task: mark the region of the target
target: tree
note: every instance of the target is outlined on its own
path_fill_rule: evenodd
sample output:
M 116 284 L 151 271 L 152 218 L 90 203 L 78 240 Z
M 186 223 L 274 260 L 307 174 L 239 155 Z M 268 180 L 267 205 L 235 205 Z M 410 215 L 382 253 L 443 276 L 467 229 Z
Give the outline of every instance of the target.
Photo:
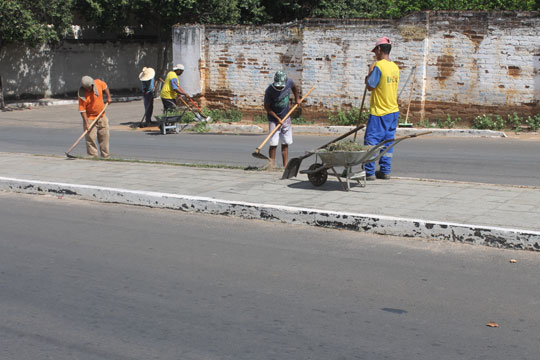
M 0 55 L 5 45 L 11 43 L 24 43 L 30 45 L 34 45 L 42 43 L 59 41 L 71 31 L 73 0 L 2 0 L 0 3 L 0 35 Z M 0 107 L 4 108 L 4 102 L 0 76 Z
M 66 35 L 70 30 L 72 15 L 71 13 L 73 0 L 20 0 L 16 1 L 10 0 L 5 0 L 0 3 L 0 16 L 2 20 L 0 23 L 0 46 L 8 43 L 23 42 L 32 45 L 52 41 L 58 41 Z
M 93 25 L 97 31 L 104 33 L 109 32 L 121 34 L 123 30 L 128 24 L 130 18 L 131 8 L 131 1 L 125 0 L 117 0 L 113 1 L 109 0 L 75 0 L 74 10 L 86 21 Z
M 368 18 L 380 16 L 379 4 L 380 3 L 366 0 L 321 0 L 319 5 L 313 12 L 313 17 L 334 18 Z

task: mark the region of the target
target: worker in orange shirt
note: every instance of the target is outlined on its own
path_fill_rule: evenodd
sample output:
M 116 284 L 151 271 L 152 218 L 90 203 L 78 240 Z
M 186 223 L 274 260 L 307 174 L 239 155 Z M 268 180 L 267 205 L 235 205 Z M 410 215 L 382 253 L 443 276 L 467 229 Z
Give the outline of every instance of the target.
M 87 76 L 83 76 L 81 80 L 81 86 L 78 91 L 79 105 L 79 111 L 82 117 L 84 131 L 88 130 L 92 122 L 104 108 L 106 103 L 111 103 L 111 96 L 107 85 L 104 81 Z M 106 158 L 110 158 L 109 147 L 109 120 L 104 112 L 94 126 L 87 133 L 85 138 L 88 156 L 98 157 L 98 151 L 96 141 L 96 134 L 99 145 L 101 157 Z M 104 92 L 107 96 L 107 100 L 104 102 Z

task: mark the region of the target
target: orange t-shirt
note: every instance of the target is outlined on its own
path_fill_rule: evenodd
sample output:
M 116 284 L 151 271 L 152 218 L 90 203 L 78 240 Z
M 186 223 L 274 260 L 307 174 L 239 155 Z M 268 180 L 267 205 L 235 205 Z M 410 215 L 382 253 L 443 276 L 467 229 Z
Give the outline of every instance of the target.
M 84 99 L 79 96 L 79 112 L 86 112 L 89 120 L 94 120 L 104 108 L 103 93 L 106 88 L 107 90 L 107 85 L 105 82 L 98 79 L 94 80 L 98 95 L 97 97 L 93 90 L 86 90 Z

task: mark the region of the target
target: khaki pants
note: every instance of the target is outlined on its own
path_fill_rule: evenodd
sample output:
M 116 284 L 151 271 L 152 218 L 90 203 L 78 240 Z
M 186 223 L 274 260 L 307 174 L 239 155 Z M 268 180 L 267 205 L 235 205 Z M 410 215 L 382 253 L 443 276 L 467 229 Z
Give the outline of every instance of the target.
M 96 136 L 99 143 L 100 153 L 101 151 L 101 157 L 106 158 L 110 157 L 109 148 L 109 122 L 107 116 L 102 116 L 92 128 L 85 136 L 86 141 L 87 153 L 89 156 L 96 157 L 98 156 L 98 151 L 96 141 Z M 93 119 L 89 122 L 92 123 Z M 84 123 L 83 126 L 84 129 Z

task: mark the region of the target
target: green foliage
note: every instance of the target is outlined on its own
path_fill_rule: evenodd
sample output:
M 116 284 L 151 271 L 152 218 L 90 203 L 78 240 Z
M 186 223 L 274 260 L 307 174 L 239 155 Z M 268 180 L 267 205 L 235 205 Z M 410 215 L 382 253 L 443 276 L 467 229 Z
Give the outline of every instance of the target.
M 192 129 L 192 131 L 198 133 L 206 133 L 210 131 L 210 127 L 209 127 L 208 123 L 204 122 L 198 122 Z
M 377 16 L 380 12 L 380 8 L 379 3 L 365 0 L 322 0 L 314 10 L 312 15 L 315 17 L 332 18 L 365 18 Z
M 130 15 L 133 11 L 135 6 L 133 5 L 138 1 L 118 0 L 75 0 L 75 8 L 85 20 L 95 25 L 97 30 L 103 32 L 116 32 L 120 34 L 122 33 L 125 26 L 129 24 Z
M 237 109 L 229 109 L 225 110 L 215 109 L 203 109 L 204 114 L 211 117 L 213 121 L 217 122 L 221 122 L 228 123 L 238 122 L 242 120 L 243 115 L 241 111 Z
M 255 124 L 264 123 L 268 122 L 268 119 L 266 114 L 256 114 L 253 119 L 253 121 Z
M 506 124 L 504 119 L 499 115 L 494 116 L 491 114 L 484 114 L 474 118 L 473 123 L 473 128 L 477 129 L 500 130 L 504 129 Z
M 259 0 L 238 0 L 238 6 L 240 13 L 240 18 L 239 23 L 244 24 L 262 24 L 270 22 L 270 17 L 261 1 Z
M 445 120 L 442 120 L 439 118 L 436 119 L 436 126 L 439 128 L 446 128 L 450 129 L 454 128 L 456 123 L 461 121 L 461 118 L 456 118 L 452 119 L 450 115 L 447 114 Z
M 359 108 L 352 108 L 352 109 L 344 111 L 340 109 L 335 113 L 329 113 L 328 117 L 330 124 L 334 125 L 349 126 L 354 126 L 358 124 L 358 121 L 360 110 Z M 361 116 L 360 124 L 366 123 L 369 117 L 369 113 L 364 111 Z
M 524 119 L 517 114 L 515 111 L 514 113 L 510 114 L 507 115 L 507 122 L 511 130 L 516 131 L 521 131 L 521 126 L 522 124 Z
M 299 115 L 295 117 L 291 117 L 291 123 L 294 125 L 309 125 L 314 123 L 314 121 L 305 119 L 303 116 Z
M 188 111 L 183 112 L 185 111 L 182 109 L 170 109 L 166 111 L 163 114 L 155 116 L 156 119 L 159 120 L 163 119 L 165 117 L 174 117 L 181 116 L 181 119 L 177 122 L 183 123 L 187 123 L 194 122 L 195 120 L 195 116 L 192 112 Z
M 0 7 L 0 45 L 11 43 L 26 43 L 30 45 L 34 45 L 47 42 L 53 42 L 61 40 L 65 35 L 71 31 L 72 16 L 71 9 L 72 11 L 73 0 L 20 0 L 16 1 L 6 0 L 0 0 Z
M 436 124 L 431 122 L 428 118 L 425 119 L 417 123 L 417 126 L 421 128 L 433 128 L 437 125 Z
M 531 117 L 530 115 L 525 121 L 531 131 L 536 131 L 540 129 L 540 113 Z
M 85 22 L 103 32 L 116 33 L 118 37 L 126 36 L 125 29 L 127 25 L 159 34 L 158 41 L 170 41 L 172 25 L 180 23 L 227 24 L 250 24 L 281 23 L 308 18 L 398 18 L 415 11 L 428 10 L 540 10 L 540 0 L 405 0 L 384 0 L 377 2 L 364 0 L 178 0 L 16 0 L 0 0 L 0 44 L 19 42 L 34 44 L 61 40 L 70 30 L 74 13 Z

